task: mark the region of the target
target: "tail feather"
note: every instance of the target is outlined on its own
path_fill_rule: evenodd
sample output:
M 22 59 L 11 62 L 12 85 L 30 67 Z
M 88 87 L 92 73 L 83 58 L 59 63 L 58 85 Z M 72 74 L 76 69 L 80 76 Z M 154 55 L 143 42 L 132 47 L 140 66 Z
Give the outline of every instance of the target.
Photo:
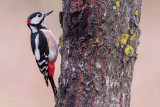
M 44 76 L 45 81 L 48 88 L 48 77 Z
M 55 97 L 57 97 L 57 89 L 55 83 L 53 79 L 53 77 L 49 76 L 49 80 L 51 84 L 53 92 Z

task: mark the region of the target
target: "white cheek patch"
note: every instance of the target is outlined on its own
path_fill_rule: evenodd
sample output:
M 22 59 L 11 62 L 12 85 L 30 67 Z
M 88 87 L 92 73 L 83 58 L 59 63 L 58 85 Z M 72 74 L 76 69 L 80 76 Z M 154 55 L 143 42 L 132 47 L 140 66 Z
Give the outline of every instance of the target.
M 42 26 L 46 26 L 45 25 L 46 18 L 45 18 L 42 23 Z
M 41 21 L 43 17 L 39 17 L 37 16 L 33 18 L 30 23 L 33 24 L 37 24 Z
M 39 62 L 40 58 L 40 52 L 38 48 L 39 42 L 39 34 L 38 34 L 35 39 L 35 56 L 36 60 L 38 60 Z

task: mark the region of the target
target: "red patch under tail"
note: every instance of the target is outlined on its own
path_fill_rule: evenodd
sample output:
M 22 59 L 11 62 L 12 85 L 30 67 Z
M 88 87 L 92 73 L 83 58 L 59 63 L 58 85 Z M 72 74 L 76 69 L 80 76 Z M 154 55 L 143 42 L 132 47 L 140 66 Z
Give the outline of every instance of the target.
M 55 64 L 54 62 L 50 62 L 49 65 L 48 70 L 49 76 L 53 77 L 54 76 Z

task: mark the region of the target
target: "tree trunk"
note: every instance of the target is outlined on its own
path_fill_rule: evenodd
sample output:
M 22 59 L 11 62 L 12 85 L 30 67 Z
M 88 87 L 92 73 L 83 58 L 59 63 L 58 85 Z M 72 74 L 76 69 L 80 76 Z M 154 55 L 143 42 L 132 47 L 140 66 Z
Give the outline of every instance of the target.
M 63 33 L 60 39 L 60 51 L 62 59 L 61 60 L 61 73 L 59 79 L 59 96 L 56 103 L 56 107 L 130 107 L 131 91 L 131 86 L 132 82 L 134 65 L 138 55 L 137 51 L 137 47 L 139 43 L 140 32 L 139 25 L 141 12 L 141 8 L 142 0 L 78 0 L 63 0 L 63 10 L 60 14 L 60 22 L 63 29 Z

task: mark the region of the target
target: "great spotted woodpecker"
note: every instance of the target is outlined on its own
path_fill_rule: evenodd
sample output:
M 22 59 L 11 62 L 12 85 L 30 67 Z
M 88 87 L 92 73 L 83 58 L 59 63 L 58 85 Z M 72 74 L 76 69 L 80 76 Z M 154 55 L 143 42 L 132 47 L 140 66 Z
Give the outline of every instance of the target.
M 46 28 L 45 24 L 45 20 L 49 14 L 50 14 L 54 11 L 50 11 L 45 13 L 37 12 L 33 13 L 29 16 L 27 20 L 27 24 L 31 31 L 31 43 L 32 51 L 35 56 L 36 61 L 41 73 L 44 75 L 44 78 L 46 82 L 46 83 L 48 87 L 48 78 L 50 82 L 54 93 L 55 97 L 57 96 L 57 89 L 53 79 L 55 67 L 55 62 L 58 55 L 57 43 L 56 42 L 55 37 L 52 33 L 48 28 Z

